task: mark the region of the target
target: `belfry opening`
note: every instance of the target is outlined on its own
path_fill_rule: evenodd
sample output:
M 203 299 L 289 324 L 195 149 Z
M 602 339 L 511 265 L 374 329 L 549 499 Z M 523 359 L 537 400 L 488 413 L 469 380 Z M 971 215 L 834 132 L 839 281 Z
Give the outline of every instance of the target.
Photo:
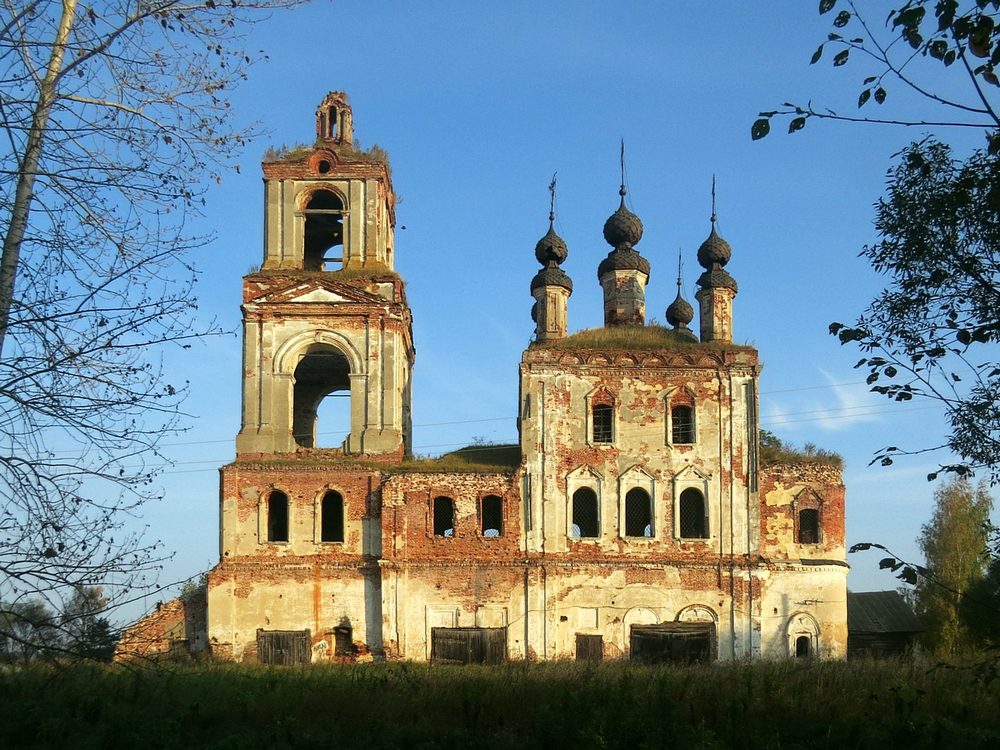
M 350 392 L 350 366 L 346 357 L 336 348 L 326 344 L 313 344 L 306 351 L 294 371 L 293 424 L 293 435 L 296 445 L 305 448 L 322 447 L 318 437 L 330 438 L 343 440 L 350 431 L 349 412 L 346 425 L 323 424 L 321 430 L 319 426 L 320 412 L 328 413 L 327 409 L 320 409 L 325 399 L 346 398 L 349 404 Z
M 316 190 L 310 197 L 303 212 L 305 218 L 304 255 L 304 270 L 316 271 L 327 270 L 337 270 L 342 266 L 343 260 L 344 231 L 342 218 L 345 208 L 342 200 L 335 192 L 328 190 Z M 341 248 L 339 254 L 334 248 Z

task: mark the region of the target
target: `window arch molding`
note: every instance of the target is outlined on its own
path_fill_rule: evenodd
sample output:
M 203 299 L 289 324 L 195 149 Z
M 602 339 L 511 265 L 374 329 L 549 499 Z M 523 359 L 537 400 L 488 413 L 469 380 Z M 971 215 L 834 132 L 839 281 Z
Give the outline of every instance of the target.
M 695 467 L 689 465 L 675 475 L 673 481 L 673 531 L 675 539 L 689 541 L 707 541 L 713 537 L 715 524 L 712 514 L 712 506 L 710 500 L 711 476 Z M 702 501 L 703 521 L 702 536 L 686 536 L 681 532 L 689 529 L 682 529 L 682 519 L 681 515 L 682 505 L 681 500 L 686 490 L 695 490 L 700 494 Z
M 342 181 L 325 181 L 316 183 L 309 183 L 302 186 L 295 196 L 295 209 L 297 213 L 305 212 L 310 202 L 320 193 L 330 193 L 340 202 L 344 214 L 349 214 L 349 202 L 346 191 L 347 183 Z M 330 161 L 336 160 L 320 155 L 316 158 L 317 162 L 324 158 Z
M 707 622 L 718 623 L 718 616 L 714 609 L 704 604 L 692 604 L 686 606 L 679 610 L 674 618 L 676 622 Z
M 586 441 L 588 445 L 615 444 L 618 433 L 617 402 L 617 396 L 606 387 L 601 386 L 588 393 L 585 397 L 586 431 Z
M 310 347 L 316 344 L 323 344 L 335 349 L 346 358 L 352 375 L 364 372 L 363 359 L 348 338 L 341 333 L 331 329 L 313 329 L 291 337 L 282 343 L 275 353 L 273 361 L 273 374 L 278 375 L 292 376 L 301 359 Z

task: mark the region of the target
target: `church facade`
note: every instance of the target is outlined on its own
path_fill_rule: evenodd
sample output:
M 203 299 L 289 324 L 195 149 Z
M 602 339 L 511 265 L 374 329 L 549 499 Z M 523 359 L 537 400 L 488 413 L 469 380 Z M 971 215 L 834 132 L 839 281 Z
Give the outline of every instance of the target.
M 520 361 L 517 419 L 520 445 L 463 450 L 434 462 L 411 460 L 411 378 L 416 356 L 404 283 L 394 269 L 395 196 L 384 155 L 355 149 L 347 96 L 333 91 L 316 110 L 316 146 L 267 156 L 264 162 L 265 259 L 243 283 L 243 406 L 235 460 L 220 471 L 220 563 L 207 574 L 207 644 L 216 658 L 280 663 L 378 658 L 491 663 L 504 660 L 633 658 L 650 661 L 845 656 L 847 644 L 844 489 L 838 465 L 762 461 L 758 423 L 758 385 L 761 369 L 755 348 L 733 342 L 733 303 L 739 287 L 726 268 L 733 252 L 714 227 L 698 251 L 697 333 L 689 327 L 697 312 L 679 293 L 667 310 L 668 326 L 646 325 L 645 292 L 651 265 L 641 254 L 642 222 L 625 206 L 625 189 L 603 232 L 611 250 L 596 270 L 604 295 L 604 327 L 570 333 L 566 307 L 574 285 L 560 267 L 569 252 L 551 225 L 534 250 L 541 267 L 530 282 L 536 335 Z M 317 411 L 328 396 L 349 403 L 350 431 L 339 448 L 316 448 Z

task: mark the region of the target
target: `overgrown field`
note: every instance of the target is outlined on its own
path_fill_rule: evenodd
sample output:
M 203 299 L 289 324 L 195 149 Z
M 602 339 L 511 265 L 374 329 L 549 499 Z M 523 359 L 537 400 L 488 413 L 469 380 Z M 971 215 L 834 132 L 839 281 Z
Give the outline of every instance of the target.
M 502 668 L 442 667 L 395 663 L 304 668 L 274 668 L 215 665 L 132 669 L 87 667 L 8 669 L 0 673 L 0 748 L 399 748 L 516 748 L 704 748 L 935 748 L 1000 748 L 1000 681 L 977 683 L 969 671 L 870 663 L 788 663 L 724 664 L 687 668 L 565 664 L 511 665 Z

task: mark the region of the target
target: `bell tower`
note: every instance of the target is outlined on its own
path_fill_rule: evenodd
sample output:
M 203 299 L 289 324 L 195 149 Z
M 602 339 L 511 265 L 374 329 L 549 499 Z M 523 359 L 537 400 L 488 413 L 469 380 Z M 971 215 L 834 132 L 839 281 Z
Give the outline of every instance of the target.
M 317 108 L 315 145 L 268 152 L 263 162 L 265 215 L 263 265 L 243 278 L 243 424 L 237 439 L 237 454 L 293 453 L 325 447 L 347 455 L 381 456 L 383 460 L 398 460 L 410 450 L 411 418 L 412 321 L 402 281 L 393 267 L 395 200 L 386 154 L 376 146 L 364 152 L 354 145 L 352 112 L 344 92 L 330 92 Z M 341 420 L 333 425 L 318 424 L 326 399 L 339 399 Z

